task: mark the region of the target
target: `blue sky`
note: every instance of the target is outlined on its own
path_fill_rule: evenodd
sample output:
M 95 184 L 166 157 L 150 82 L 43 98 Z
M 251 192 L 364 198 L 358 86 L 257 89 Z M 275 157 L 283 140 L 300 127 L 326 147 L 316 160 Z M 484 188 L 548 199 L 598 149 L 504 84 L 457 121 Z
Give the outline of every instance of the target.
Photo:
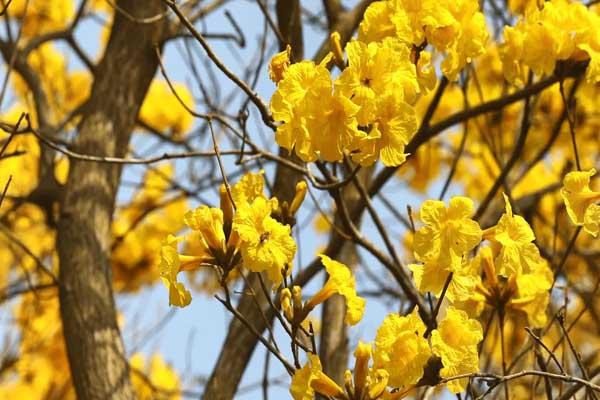
M 183 309 L 169 309 L 166 289 L 159 284 L 134 294 L 117 296 L 118 304 L 125 317 L 124 338 L 128 351 L 140 350 L 147 354 L 158 352 L 185 377 L 209 376 L 219 352 L 231 317 L 215 299 L 200 293 L 195 293 L 191 305 Z M 244 67 L 256 57 L 258 39 L 262 32 L 264 20 L 255 1 L 236 0 L 228 3 L 197 26 L 201 31 L 211 33 L 233 32 L 233 28 L 225 16 L 225 9 L 230 12 L 243 31 L 248 45 L 242 49 L 224 41 L 212 40 L 210 44 L 219 56 L 235 73 L 242 75 Z M 366 317 L 360 324 L 349 329 L 350 347 L 354 347 L 358 340 L 372 341 L 378 326 L 388 312 L 397 311 L 398 304 L 384 304 L 377 300 L 367 299 Z M 186 82 L 199 99 L 200 94 L 176 44 L 172 43 L 165 50 L 164 58 L 169 75 L 174 81 Z M 266 350 L 259 345 L 244 376 L 240 393 L 236 398 L 247 400 L 262 398 L 261 390 L 248 390 L 252 384 L 261 380 Z M 307 225 L 301 233 L 297 268 L 310 262 L 318 249 L 326 244 L 328 237 L 314 233 L 311 223 Z M 398 179 L 386 185 L 386 195 L 402 212 L 409 203 L 415 210 L 426 195 L 413 193 Z M 100 27 L 97 21 L 86 21 L 77 32 L 77 38 L 89 54 L 98 57 Z M 271 359 L 270 377 L 286 377 L 284 386 L 271 386 L 271 399 L 288 398 L 287 378 L 277 360 Z M 326 36 L 324 32 L 306 28 L 304 32 L 305 54 L 310 58 Z M 399 250 L 404 228 L 376 202 Z M 268 78 L 265 64 L 258 81 L 257 91 L 267 102 L 275 87 Z M 373 258 L 361 252 L 362 261 L 383 280 L 387 280 L 387 274 Z M 123 179 L 130 182 L 139 182 L 144 171 L 142 167 L 125 167 Z M 362 231 L 379 246 L 383 245 L 371 221 L 365 217 Z M 147 149 L 154 140 L 147 135 L 139 133 L 133 138 L 134 149 Z M 222 93 L 228 93 L 235 87 L 226 77 L 214 68 Z M 356 274 L 359 289 L 375 288 L 360 269 Z M 298 219 L 304 221 L 313 214 L 312 201 L 308 197 Z M 186 183 L 185 167 L 189 160 L 180 160 L 175 163 L 179 179 Z M 256 110 L 251 107 L 250 134 L 258 137 Z M 305 293 L 314 293 L 325 277 L 320 275 L 305 289 Z M 275 335 L 281 348 L 289 349 L 289 342 L 278 328 Z M 303 1 L 304 6 L 321 13 L 321 2 L 316 0 Z M 271 150 L 277 151 L 272 132 L 262 129 Z M 131 189 L 124 187 L 119 193 L 119 203 L 125 203 L 131 195 Z M 183 383 L 186 390 L 201 391 L 200 384 L 188 380 Z M 211 150 L 206 137 L 193 143 L 204 146 L 198 150 Z M 82 68 L 75 56 L 70 53 L 71 69 Z M 239 96 L 227 109 L 235 112 L 243 98 Z M 233 171 L 237 168 L 230 159 L 226 159 L 226 170 Z M 267 49 L 274 49 L 274 35 L 269 34 Z M 198 54 L 204 54 L 198 44 L 192 43 Z M 176 149 L 165 145 L 157 153 Z M 158 329 L 157 325 L 164 317 L 168 323 Z M 271 165 L 265 170 L 270 178 L 274 172 Z M 212 193 L 206 195 L 210 201 L 217 201 Z M 313 316 L 320 317 L 320 309 L 313 311 Z M 198 103 L 195 108 L 203 112 L 202 104 Z M 322 193 L 314 191 L 318 198 L 325 198 Z M 327 206 L 331 203 L 327 200 L 320 204 Z M 142 337 L 144 345 L 138 347 Z M 224 141 L 223 150 L 228 145 Z

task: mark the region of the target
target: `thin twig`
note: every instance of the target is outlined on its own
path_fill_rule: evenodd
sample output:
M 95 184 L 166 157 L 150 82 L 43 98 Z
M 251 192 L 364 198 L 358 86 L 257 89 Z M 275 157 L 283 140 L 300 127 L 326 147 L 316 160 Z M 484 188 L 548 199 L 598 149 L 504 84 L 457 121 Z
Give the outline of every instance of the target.
M 554 354 L 544 343 L 541 338 L 536 335 L 531 328 L 527 327 L 525 327 L 525 329 L 530 336 L 543 348 L 546 350 L 551 358 L 555 363 L 561 372 L 561 373 L 566 374 L 566 373 L 561 364 L 558 360 Z

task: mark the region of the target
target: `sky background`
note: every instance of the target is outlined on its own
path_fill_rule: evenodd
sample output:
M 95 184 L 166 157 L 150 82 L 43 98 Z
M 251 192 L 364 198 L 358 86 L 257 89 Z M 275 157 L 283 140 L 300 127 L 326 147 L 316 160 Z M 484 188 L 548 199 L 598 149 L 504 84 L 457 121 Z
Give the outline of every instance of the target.
M 231 317 L 217 300 L 203 293 L 193 293 L 193 301 L 186 309 L 169 308 L 167 290 L 159 283 L 133 294 L 117 295 L 117 303 L 125 318 L 123 334 L 127 350 L 130 354 L 138 350 L 148 354 L 159 352 L 184 378 L 208 377 L 219 354 Z M 259 40 L 263 30 L 264 18 L 255 1 L 249 0 L 232 0 L 196 26 L 204 33 L 233 33 L 233 27 L 225 16 L 225 10 L 229 11 L 243 32 L 247 43 L 244 49 L 224 40 L 210 40 L 210 44 L 219 56 L 238 76 L 242 76 L 245 68 L 255 66 Z M 309 221 L 315 215 L 312 200 L 308 196 L 300 212 L 300 234 L 295 231 L 299 246 L 295 271 L 309 263 L 328 240 L 327 235 L 317 233 Z M 350 349 L 359 341 L 372 341 L 378 327 L 387 313 L 398 311 L 398 303 L 386 304 L 368 297 L 365 317 L 359 325 L 349 328 Z M 181 41 L 169 43 L 164 52 L 164 59 L 169 76 L 175 81 L 186 83 L 198 100 L 194 108 L 201 112 L 205 111 L 198 88 L 184 58 Z M 259 344 L 243 378 L 237 398 L 247 400 L 262 399 L 261 384 L 266 349 Z M 395 179 L 385 186 L 385 194 L 405 216 L 406 205 L 411 205 L 415 211 L 427 195 L 413 192 L 400 179 Z M 87 53 L 95 59 L 99 57 L 101 25 L 98 20 L 88 19 L 75 34 Z M 288 391 L 289 379 L 276 359 L 271 358 L 269 374 L 271 378 L 283 378 L 283 384 L 270 386 L 270 399 L 290 398 Z M 124 169 L 123 178 L 124 183 L 118 195 L 118 203 L 125 204 L 132 195 L 131 182 L 140 182 L 146 168 L 137 166 L 129 166 Z M 165 145 L 156 150 L 154 145 L 156 140 L 147 134 L 139 133 L 133 137 L 133 148 L 147 156 L 180 149 Z M 304 34 L 305 57 L 310 59 L 326 37 L 326 32 L 305 25 Z M 402 256 L 401 240 L 405 228 L 377 202 L 375 203 L 393 239 Z M 272 131 L 261 127 L 256 117 L 256 109 L 251 106 L 250 134 L 257 139 L 262 131 L 270 151 L 277 152 Z M 261 71 L 256 88 L 261 97 L 268 101 L 276 86 L 269 79 L 265 63 Z M 391 282 L 379 263 L 361 251 L 362 264 L 366 266 L 384 281 Z M 368 216 L 363 223 L 363 233 L 379 246 L 384 247 Z M 183 183 L 189 182 L 187 174 L 189 159 L 175 162 L 177 180 Z M 213 68 L 220 91 L 230 93 L 234 86 L 223 74 Z M 360 269 L 356 273 L 359 290 L 376 288 Z M 304 0 L 302 5 L 322 17 L 321 0 Z M 213 150 L 206 131 L 194 142 L 200 150 Z M 325 276 L 321 273 L 303 291 L 305 295 L 314 293 L 323 282 Z M 201 393 L 201 385 L 196 381 L 188 379 L 183 381 L 183 388 Z M 282 329 L 276 329 L 276 337 L 283 350 L 289 349 L 289 339 L 282 334 Z M 270 31 L 267 43 L 268 61 L 276 46 L 274 35 Z M 332 202 L 319 191 L 313 190 L 323 208 L 329 208 Z M 72 53 L 68 53 L 71 70 L 82 69 L 82 65 Z M 226 158 L 225 163 L 227 172 L 237 171 L 232 158 Z M 235 110 L 244 99 L 240 95 L 229 105 L 227 110 Z M 190 46 L 205 60 L 203 51 L 197 43 Z M 266 164 L 266 174 L 270 179 L 274 173 L 273 165 Z M 436 198 L 439 191 L 439 182 L 430 186 Z M 215 204 L 218 197 L 207 192 L 207 200 Z M 457 190 L 456 186 L 452 186 L 446 200 Z M 318 307 L 311 315 L 318 318 L 321 311 Z M 230 144 L 226 141 L 222 143 L 222 151 Z M 344 5 L 349 6 L 355 1 L 345 1 Z M 403 261 L 413 261 L 404 254 Z M 199 205 L 191 200 L 190 206 Z M 154 147 L 154 153 L 146 151 Z

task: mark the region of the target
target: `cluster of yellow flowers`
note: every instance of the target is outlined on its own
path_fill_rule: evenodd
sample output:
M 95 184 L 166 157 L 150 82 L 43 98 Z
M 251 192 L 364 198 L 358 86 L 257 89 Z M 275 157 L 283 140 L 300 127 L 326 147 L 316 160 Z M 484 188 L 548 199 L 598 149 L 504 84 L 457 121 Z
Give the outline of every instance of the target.
M 444 319 L 439 324 L 438 328 L 432 331 L 430 341 L 425 337 L 426 329 L 415 308 L 407 317 L 392 313 L 386 317 L 377 332 L 374 345 L 359 342 L 354 353 L 356 360 L 353 374 L 349 369 L 345 372 L 345 390 L 323 373 L 318 356 L 309 353 L 307 363 L 293 375 L 290 392 L 295 400 L 312 400 L 316 393 L 335 398 L 354 398 L 374 400 L 382 398 L 399 399 L 408 394 L 421 379 L 428 364 L 437 357 L 442 362 L 441 376 L 448 377 L 478 371 L 478 359 L 477 344 L 483 339 L 483 331 L 478 321 L 469 318 L 466 312 L 449 306 Z M 464 391 L 468 379 L 449 380 L 448 387 L 454 393 Z M 369 368 L 371 357 L 374 363 Z
M 43 44 L 31 52 L 27 57 L 27 61 L 31 69 L 40 77 L 41 87 L 49 103 L 49 109 L 45 110 L 50 123 L 59 123 L 88 98 L 92 80 L 91 74 L 82 70 L 70 71 L 64 56 L 51 42 Z M 12 86 L 17 97 L 16 101 L 7 117 L 14 118 L 14 114 L 27 110 L 31 113 L 34 125 L 37 119 L 34 95 L 27 83 L 19 74 L 15 74 L 12 80 Z
M 177 232 L 183 228 L 182 218 L 188 208 L 186 200 L 179 195 L 169 196 L 170 181 L 174 176 L 172 164 L 163 164 L 146 172 L 143 184 L 139 190 L 127 204 L 117 210 L 112 226 L 113 242 L 111 257 L 113 276 L 113 283 L 117 291 L 137 291 L 141 286 L 155 284 L 159 279 L 158 266 L 161 258 L 155 249 L 160 248 L 163 239 L 169 232 Z
M 68 400 L 76 398 L 70 375 L 59 312 L 58 292 L 54 289 L 47 289 L 39 294 L 29 293 L 22 297 L 15 311 L 15 318 L 20 335 L 18 353 L 8 355 L 0 379 L 0 398 L 37 400 L 50 399 L 63 399 Z M 148 364 L 142 354 L 136 352 L 130 359 L 132 381 L 137 398 L 148 400 L 152 399 L 177 400 L 181 398 L 179 378 L 175 372 L 158 354 L 154 354 Z
M 590 179 L 596 172 L 595 168 L 587 171 L 578 171 L 572 172 L 566 175 L 563 182 L 563 187 L 561 191 L 570 219 L 575 225 L 582 226 L 584 230 L 596 238 L 600 232 L 600 201 L 600 191 L 595 191 L 590 188 Z
M 405 0 L 375 1 L 366 11 L 362 22 L 359 28 L 359 40 L 367 42 L 377 42 L 389 37 L 395 37 L 402 43 L 410 48 L 425 48 L 429 43 L 438 53 L 445 53 L 446 57 L 442 63 L 442 72 L 451 80 L 455 80 L 458 74 L 471 60 L 484 52 L 484 47 L 489 37 L 485 22 L 485 17 L 479 10 L 479 2 L 471 0 L 427 0 L 421 1 Z M 417 65 L 425 67 L 430 62 L 431 54 L 426 52 L 420 52 L 424 59 L 419 59 Z
M 554 73 L 556 63 L 563 60 L 588 61 L 588 84 L 600 81 L 596 58 L 598 16 L 581 5 L 558 0 L 541 3 L 534 1 L 511 1 L 511 11 L 526 13 L 515 28 L 505 27 L 505 44 L 485 47 L 489 36 L 477 1 L 429 1 L 392 0 L 373 2 L 366 10 L 357 39 L 349 41 L 343 52 L 336 32 L 331 37 L 332 52 L 319 62 L 305 61 L 291 63 L 289 47 L 274 57 L 269 67 L 269 76 L 277 85 L 269 106 L 277 123 L 276 142 L 306 162 L 321 161 L 338 162 L 347 157 L 365 167 L 379 160 L 386 166 L 398 166 L 406 161 L 405 147 L 418 129 L 417 117 L 430 102 L 436 82 L 435 59 L 442 54 L 441 71 L 451 82 L 457 79 L 459 72 L 479 55 L 478 84 L 463 91 L 451 84 L 443 95 L 432 122 L 460 109 L 466 102 L 479 103 L 504 94 L 503 77 L 516 84 L 522 84 L 528 68 L 538 75 Z M 483 230 L 473 218 L 474 202 L 468 197 L 454 196 L 447 207 L 442 201 L 427 200 L 420 209 L 421 226 L 411 240 L 416 263 L 409 266 L 419 292 L 435 294 L 442 304 L 437 328 L 425 325 L 416 308 L 409 315 L 389 314 L 383 321 L 372 344 L 359 343 L 355 351 L 356 360 L 353 372 L 346 370 L 344 388 L 324 373 L 318 356 L 309 352 L 306 364 L 293 375 L 290 391 L 295 400 L 310 400 L 317 394 L 333 398 L 400 399 L 426 379 L 427 369 L 436 369 L 437 378 L 447 378 L 446 387 L 455 394 L 465 390 L 469 379 L 452 377 L 479 371 L 479 346 L 484 334 L 478 319 L 486 307 L 514 332 L 522 330 L 521 322 L 538 329 L 547 325 L 546 313 L 555 276 L 535 243 L 535 232 L 523 216 L 514 214 L 509 197 L 504 195 L 505 211 L 494 226 Z M 324 255 L 319 255 L 329 278 L 323 287 L 307 301 L 303 299 L 301 286 L 288 286 L 284 278 L 290 271 L 295 245 L 275 200 L 264 197 L 262 176 L 248 173 L 229 193 L 221 189 L 221 208 L 201 207 L 187 214 L 185 221 L 197 237 L 188 239 L 191 256 L 177 254 L 179 238 L 170 236 L 162 247 L 161 274 L 170 291 L 170 304 L 187 306 L 192 296 L 177 279 L 177 273 L 204 265 L 220 267 L 223 285 L 237 265 L 256 272 L 266 272 L 277 288 L 283 282 L 280 294 L 281 311 L 294 332 L 303 329 L 311 311 L 336 293 L 346 298 L 346 324 L 355 325 L 362 319 L 366 301 L 357 295 L 355 279 L 349 267 Z M 600 224 L 600 193 L 589 188 L 593 170 L 568 173 L 561 192 L 571 221 L 596 237 Z M 457 167 L 457 175 L 473 198 L 482 198 L 501 171 L 491 148 L 480 136 L 469 144 L 469 154 L 482 172 L 473 173 L 471 165 Z M 424 191 L 423 182 L 431 181 L 444 161 L 440 144 L 420 148 L 410 185 Z M 523 195 L 545 187 L 558 172 L 538 163 L 511 191 Z M 552 114 L 557 104 L 563 105 L 556 86 L 540 97 L 540 112 Z M 503 126 L 511 132 L 518 128 L 520 109 L 513 105 L 504 109 Z M 534 129 L 549 131 L 544 118 L 532 122 Z M 341 70 L 337 77 L 329 71 L 333 63 Z
M 433 201 L 426 202 L 421 210 L 421 219 L 428 224 L 416 232 L 414 242 L 415 257 L 425 264 L 411 266 L 417 287 L 423 292 L 429 291 L 437 295 L 441 293 L 447 279 L 451 279 L 445 295 L 456 307 L 466 310 L 474 317 L 478 316 L 487 304 L 502 315 L 511 310 L 525 312 L 531 326 L 542 327 L 546 322 L 545 310 L 549 301 L 549 290 L 553 281 L 553 276 L 546 260 L 541 257 L 538 249 L 533 242 L 535 238 L 533 231 L 525 219 L 518 215 L 513 214 L 509 199 L 505 196 L 506 210 L 496 225 L 481 232 L 478 224 L 469 218 L 473 212 L 471 199 L 454 196 L 447 211 L 441 203 L 431 208 Z M 489 241 L 489 246 L 479 248 L 477 256 L 471 259 L 466 258 L 467 253 L 481 243 L 482 239 Z M 437 248 L 456 248 L 460 253 L 451 250 L 445 254 Z M 431 261 L 431 252 L 443 255 Z
M 171 89 L 166 81 L 158 80 L 153 80 L 150 86 L 145 99 L 140 110 L 139 117 L 142 122 L 161 132 L 168 132 L 172 135 L 174 139 L 179 139 L 188 132 L 193 123 L 193 116 L 182 104 L 182 103 L 189 107 L 193 107 L 194 101 L 192 95 L 187 87 L 180 83 L 173 84 L 173 89 Z M 176 91 L 179 100 L 172 91 L 172 90 Z
M 204 205 L 186 213 L 184 219 L 185 224 L 192 230 L 191 239 L 196 245 L 192 250 L 194 255 L 183 255 L 178 253 L 178 244 L 183 238 L 169 235 L 162 245 L 161 253 L 160 274 L 169 291 L 170 304 L 183 307 L 191 302 L 191 294 L 177 278 L 178 272 L 194 270 L 203 266 L 217 269 L 223 282 L 232 277 L 231 272 L 240 265 L 252 272 L 265 272 L 276 288 L 291 271 L 292 260 L 296 252 L 296 245 L 291 235 L 291 226 L 294 221 L 294 216 L 304 198 L 307 188 L 304 182 L 297 184 L 297 193 L 291 204 L 284 202 L 280 204 L 277 198 L 267 198 L 264 193 L 264 179 L 262 173 L 247 173 L 231 190 L 222 185 L 220 193 L 220 208 L 212 208 Z
M 403 150 L 417 130 L 414 105 L 419 95 L 433 88 L 436 82 L 435 68 L 432 63 L 432 53 L 424 50 L 429 43 L 440 53 L 448 53 L 441 68 L 450 79 L 455 80 L 459 71 L 477 55 L 482 54 L 488 37 L 483 14 L 478 11 L 478 2 L 473 0 L 455 1 L 428 1 L 418 2 L 395 0 L 375 2 L 368 7 L 359 29 L 359 37 L 346 45 L 347 63 L 343 58 L 338 35 L 332 34 L 333 53 L 317 64 L 311 61 L 304 61 L 290 65 L 288 49 L 274 57 L 270 67 L 270 77 L 279 85 L 271 99 L 271 110 L 276 121 L 283 122 L 277 127 L 276 140 L 279 145 L 297 154 L 303 161 L 341 161 L 346 154 L 361 165 L 370 165 L 380 158 L 385 166 L 401 165 L 407 157 Z M 332 76 L 327 67 L 333 57 L 342 73 L 332 81 Z
M 519 313 L 527 319 L 531 327 L 543 327 L 547 320 L 545 311 L 549 301 L 549 290 L 553 283 L 553 274 L 534 243 L 534 233 L 524 218 L 513 213 L 509 199 L 505 195 L 506 209 L 496 225 L 484 230 L 471 218 L 474 210 L 472 200 L 459 196 L 451 199 L 448 207 L 441 201 L 427 200 L 420 209 L 420 220 L 425 224 L 414 234 L 413 245 L 415 258 L 422 263 L 410 265 L 416 285 L 422 293 L 431 292 L 440 298 L 444 292 L 443 316 L 436 329 L 428 330 L 415 308 L 407 317 L 392 313 L 386 317 L 377 332 L 372 350 L 370 345 L 359 344 L 356 351 L 357 359 L 353 381 L 351 372 L 347 370 L 345 389 L 340 387 L 323 373 L 317 356 L 309 355 L 308 363 L 294 374 L 290 390 L 295 400 L 313 399 L 315 393 L 340 398 L 356 398 L 356 393 L 363 393 L 367 399 L 389 398 L 385 388 L 392 387 L 395 398 L 401 398 L 421 383 L 426 369 L 439 358 L 441 365 L 438 369 L 440 378 L 450 378 L 479 371 L 478 343 L 483 339 L 482 327 L 476 319 L 487 305 L 504 321 L 508 313 Z M 456 394 L 466 389 L 468 378 L 447 380 L 447 388 Z M 598 199 L 598 193 L 582 189 L 587 206 Z M 288 309 L 301 309 L 282 298 L 282 307 L 288 315 Z M 295 298 L 301 290 L 295 288 L 295 292 L 285 294 L 285 298 Z M 482 240 L 489 241 L 489 246 L 481 247 Z M 373 351 L 372 368 L 367 367 Z M 470 258 L 470 253 L 477 248 L 477 254 Z M 350 316 L 352 306 L 348 300 Z M 426 384 L 436 384 L 435 380 Z
M 22 21 L 22 35 L 26 37 L 31 37 L 50 32 L 65 29 L 70 21 L 73 17 L 75 12 L 73 1 L 57 0 L 13 0 L 10 4 L 9 13 Z
M 538 7 L 534 2 L 526 9 L 524 17 L 513 27 L 507 26 L 504 30 L 504 36 L 505 42 L 502 46 L 501 51 L 505 76 L 510 82 L 522 84 L 526 81 L 528 66 L 536 75 L 549 75 L 553 73 L 557 62 L 568 60 L 575 61 L 582 61 L 589 60 L 586 77 L 588 81 L 595 83 L 600 81 L 600 38 L 597 33 L 600 25 L 600 16 L 581 3 L 564 0 L 552 0 L 544 2 Z

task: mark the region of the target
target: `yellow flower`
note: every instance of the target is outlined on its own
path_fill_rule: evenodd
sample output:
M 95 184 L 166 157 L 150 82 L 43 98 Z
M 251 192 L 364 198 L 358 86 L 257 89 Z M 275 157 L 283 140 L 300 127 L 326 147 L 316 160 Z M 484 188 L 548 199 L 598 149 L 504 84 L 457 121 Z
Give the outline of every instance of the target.
M 524 39 L 523 46 L 527 50 L 523 52 L 523 61 L 538 75 L 549 75 L 553 72 L 557 58 L 558 48 L 558 44 L 555 38 L 552 27 L 540 21 L 538 24 L 529 24 L 527 33 Z
M 354 382 L 355 390 L 362 392 L 365 387 L 367 383 L 367 379 L 369 374 L 369 367 L 368 365 L 371 358 L 372 348 L 371 344 L 368 343 L 366 344 L 361 341 L 359 341 L 357 346 L 354 352 L 355 359 L 354 378 Z
M 314 400 L 315 392 L 325 396 L 333 397 L 343 395 L 344 393 L 343 389 L 336 384 L 333 380 L 323 373 L 321 363 L 319 357 L 314 354 L 308 354 L 308 360 L 304 367 L 296 371 L 291 381 L 290 392 L 294 400 Z
M 26 0 L 13 0 L 10 4 L 9 12 L 15 17 L 23 20 L 22 34 L 26 37 L 31 37 L 53 31 L 63 30 L 68 25 L 74 14 L 74 2 L 67 0 L 30 0 L 28 6 Z
M 283 79 L 284 74 L 290 63 L 291 49 L 290 45 L 287 45 L 285 50 L 277 54 L 272 58 L 270 63 L 268 67 L 269 78 L 275 83 L 277 83 Z
M 180 383 L 179 378 L 174 370 L 157 354 L 153 355 L 148 363 L 142 353 L 135 353 L 130 360 L 130 364 L 135 371 L 131 371 L 131 378 L 137 398 L 143 400 L 149 400 L 158 398 L 162 400 L 176 400 L 180 399 L 179 388 Z M 160 388 L 160 395 L 157 393 L 156 388 Z
M 329 278 L 323 287 L 306 303 L 309 310 L 322 303 L 336 293 L 345 297 L 347 305 L 347 310 L 345 322 L 351 325 L 357 324 L 363 317 L 365 306 L 365 300 L 357 295 L 355 287 L 355 279 L 350 270 L 347 266 L 330 258 L 321 253 L 319 256 L 329 276 Z
M 274 120 L 283 122 L 277 127 L 276 138 L 277 143 L 290 151 L 294 150 L 301 159 L 306 162 L 317 160 L 317 155 L 313 147 L 313 143 L 306 126 L 307 112 L 307 105 L 312 102 L 319 101 L 319 97 L 322 93 L 331 91 L 331 79 L 328 70 L 323 66 L 310 61 L 304 61 L 290 65 L 271 98 L 270 107 Z
M 430 292 L 439 297 L 447 280 L 450 273 L 453 273 L 452 278 L 444 296 L 452 302 L 467 300 L 472 294 L 474 289 L 479 281 L 478 271 L 472 267 L 472 263 L 464 259 L 462 265 L 453 272 L 447 266 L 439 264 L 436 260 L 426 262 L 422 265 L 418 264 L 412 264 L 408 267 L 413 273 L 415 284 L 421 293 Z
M 282 288 L 280 295 L 280 299 L 281 309 L 288 320 L 289 321 L 293 320 L 293 311 L 292 294 L 289 288 Z
M 450 199 L 448 209 L 442 201 L 430 200 L 425 201 L 420 211 L 420 218 L 426 225 L 417 231 L 414 238 L 414 253 L 417 260 L 425 262 L 435 260 L 453 272 L 461 267 L 461 257 L 480 243 L 482 232 L 477 222 L 469 218 L 473 213 L 473 202 L 467 197 L 457 196 Z
M 442 63 L 442 71 L 447 78 L 452 81 L 456 80 L 460 71 L 476 57 L 484 53 L 486 44 L 489 37 L 484 16 L 479 10 L 479 6 L 478 1 L 468 0 L 458 1 L 454 0 L 449 1 L 454 4 L 451 7 L 451 11 L 456 19 L 456 23 L 459 27 L 452 41 L 447 49 L 448 55 Z
M 344 154 L 355 149 L 360 138 L 364 137 L 364 132 L 359 130 L 356 117 L 360 108 L 347 97 L 337 91 L 333 93 L 328 90 L 322 92 L 319 97 L 312 100 L 307 107 L 306 128 L 311 138 L 313 152 L 323 160 L 333 162 L 342 160 Z
M 396 314 L 391 314 L 386 317 L 377 332 L 375 340 L 374 363 L 374 369 L 385 369 L 389 374 L 389 385 L 400 388 L 404 388 L 416 384 L 423 374 L 425 366 L 430 358 L 431 352 L 428 342 L 423 336 L 426 329 L 418 314 L 418 310 L 414 309 L 412 313 L 406 316 L 400 316 Z
M 553 282 L 553 274 L 545 260 L 541 260 L 529 273 L 521 274 L 516 277 L 516 282 L 517 292 L 509 302 L 508 305 L 513 309 L 524 312 L 527 316 L 530 326 L 534 328 L 541 328 L 545 326 L 547 322 L 546 310 L 549 303 L 550 297 L 549 291 Z
M 360 107 L 357 117 L 358 125 L 365 126 L 371 124 L 376 118 L 377 109 L 375 99 L 385 94 L 395 94 L 399 99 L 410 103 L 414 102 L 419 90 L 415 66 L 410 62 L 410 50 L 402 43 L 387 40 L 382 43 L 373 43 L 367 44 L 355 40 L 347 43 L 346 50 L 348 57 L 348 66 L 342 73 L 335 83 L 335 87 Z
M 191 301 L 191 294 L 182 283 L 177 281 L 177 275 L 180 271 L 193 269 L 197 265 L 202 262 L 201 257 L 182 256 L 178 254 L 177 244 L 180 239 L 170 234 L 165 240 L 161 248 L 161 259 L 159 267 L 160 275 L 164 284 L 169 290 L 169 305 L 173 305 L 181 307 L 187 306 Z
M 523 57 L 524 47 L 524 43 L 525 33 L 514 27 L 506 26 L 503 33 L 504 41 L 499 51 L 502 59 L 502 66 L 504 75 L 508 81 L 518 85 L 523 85 L 526 77 L 526 73 L 521 61 Z
M 418 83 L 422 91 L 426 93 L 434 89 L 437 82 L 437 78 L 435 68 L 432 62 L 432 54 L 428 51 L 421 51 L 419 54 L 419 58 L 417 62 L 417 66 L 416 70 Z
M 166 81 L 158 80 L 153 80 L 150 86 L 139 113 L 139 118 L 145 123 L 158 130 L 163 131 L 169 130 L 175 138 L 181 138 L 191 127 L 193 123 L 193 116 L 181 103 L 193 109 L 194 99 L 191 93 L 187 87 L 180 83 L 174 83 L 172 90 Z M 177 93 L 178 99 L 173 92 Z
M 336 30 L 330 34 L 329 42 L 334 61 L 339 68 L 343 70 L 345 67 L 345 61 L 342 49 L 341 39 L 341 35 Z
M 294 216 L 297 212 L 304 201 L 308 191 L 308 187 L 305 181 L 299 181 L 296 186 L 295 194 L 289 207 L 289 215 Z
M 285 271 L 288 275 L 291 271 L 291 263 L 296 251 L 296 245 L 291 235 L 291 229 L 289 225 L 283 225 L 270 216 L 273 209 L 273 202 L 257 196 L 252 202 L 239 206 L 233 221 L 233 230 L 237 232 L 240 238 L 240 247 L 244 264 L 250 271 L 259 272 L 266 271 L 270 279 L 275 285 L 279 285 L 283 278 L 282 272 Z
M 238 207 L 251 202 L 258 197 L 264 197 L 264 171 L 261 170 L 257 173 L 250 172 L 245 174 L 236 184 L 231 187 L 231 191 L 232 197 L 237 207 Z
M 506 77 L 510 82 L 522 84 L 522 64 L 529 67 L 538 75 L 546 75 L 553 74 L 557 61 L 568 60 L 577 61 L 590 60 L 587 70 L 586 78 L 589 83 L 596 83 L 600 79 L 599 68 L 599 53 L 600 45 L 597 33 L 597 27 L 600 23 L 600 16 L 579 2 L 570 2 L 562 0 L 552 0 L 541 3 L 538 7 L 529 7 L 525 14 L 525 18 L 520 20 L 515 27 L 506 27 L 504 34 L 505 42 L 502 47 L 501 53 Z
M 184 217 L 185 224 L 191 229 L 199 234 L 199 239 L 200 248 L 194 249 L 196 254 L 206 257 L 217 257 L 224 254 L 226 250 L 225 245 L 225 236 L 223 228 L 223 211 L 219 208 L 213 208 L 203 205 L 193 210 L 186 213 Z
M 407 154 L 403 153 L 406 146 L 417 130 L 417 122 L 414 108 L 402 100 L 401 96 L 392 92 L 372 102 L 377 104 L 377 109 L 374 123 L 371 130 L 366 137 L 362 138 L 359 145 L 359 151 L 353 155 L 354 159 L 364 166 L 371 165 L 380 157 L 382 162 L 385 166 L 397 166 L 405 162 Z
M 466 312 L 457 309 L 453 307 L 449 307 L 445 317 L 439 324 L 437 329 L 432 332 L 431 340 L 433 353 L 441 358 L 443 367 L 440 373 L 443 378 L 479 371 L 477 346 L 483 337 L 483 332 L 479 322 L 469 318 Z M 448 381 L 448 389 L 454 393 L 458 393 L 465 390 L 468 378 L 457 380 Z
M 367 43 L 382 41 L 384 38 L 396 36 L 404 37 L 407 43 L 412 43 L 412 35 L 407 23 L 401 23 L 406 21 L 406 15 L 399 16 L 395 15 L 397 7 L 396 1 L 374 1 L 365 11 L 364 16 L 359 26 L 358 36 L 358 40 L 362 42 Z M 404 16 L 404 21 L 401 20 Z
M 579 226 L 583 226 L 586 231 L 595 237 L 597 236 L 600 222 L 600 206 L 594 203 L 600 202 L 600 192 L 592 191 L 589 186 L 591 177 L 597 172 L 593 168 L 588 171 L 577 171 L 568 173 L 563 180 L 563 186 L 561 193 L 565 203 L 568 215 L 573 223 Z
M 533 231 L 527 222 L 523 217 L 517 215 L 513 215 L 511 204 L 507 196 L 503 194 L 505 202 L 506 211 L 501 217 L 496 226 L 485 231 L 484 236 L 493 240 L 501 245 L 501 250 L 496 260 L 498 273 L 504 276 L 529 272 L 533 266 L 539 263 L 541 257 L 538 249 L 534 243 L 535 236 Z

